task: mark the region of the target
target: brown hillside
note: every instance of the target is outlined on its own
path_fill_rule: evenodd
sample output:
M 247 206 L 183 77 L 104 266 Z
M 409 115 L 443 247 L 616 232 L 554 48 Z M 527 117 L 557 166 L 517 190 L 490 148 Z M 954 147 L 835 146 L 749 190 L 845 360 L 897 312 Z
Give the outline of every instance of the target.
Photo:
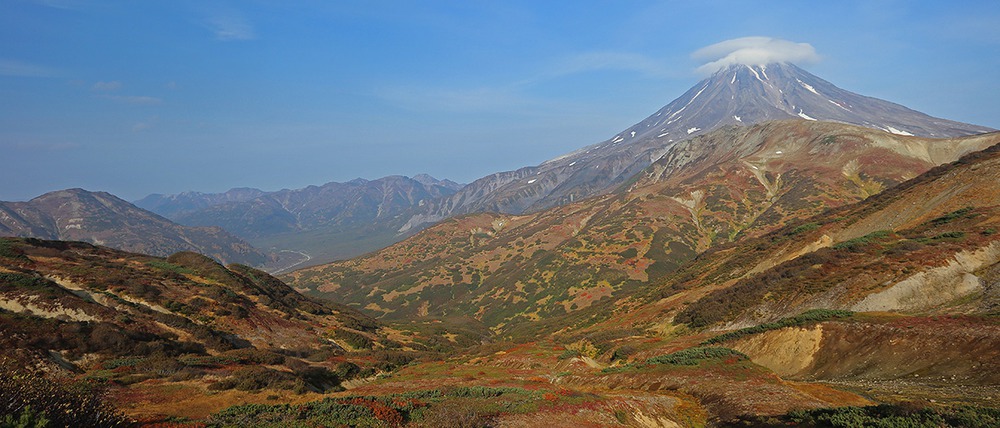
M 390 248 L 357 259 L 301 270 L 285 277 L 300 290 L 337 299 L 389 318 L 458 314 L 474 316 L 489 326 L 498 327 L 522 321 L 547 319 L 618 299 L 672 274 L 680 266 L 709 248 L 761 235 L 832 208 L 859 201 L 961 155 L 1000 142 L 999 134 L 944 140 L 907 137 L 841 124 L 799 121 L 774 122 L 748 127 L 730 127 L 680 143 L 615 195 L 600 197 L 525 216 L 481 214 L 448 220 Z

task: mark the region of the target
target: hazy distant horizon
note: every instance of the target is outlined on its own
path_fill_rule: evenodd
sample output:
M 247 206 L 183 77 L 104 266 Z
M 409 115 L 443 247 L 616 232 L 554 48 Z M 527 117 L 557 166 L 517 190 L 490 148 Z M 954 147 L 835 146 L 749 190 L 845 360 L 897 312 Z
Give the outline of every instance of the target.
M 562 5 L 554 2 L 434 3 L 369 2 L 297 5 L 233 2 L 162 1 L 124 3 L 76 0 L 6 1 L 0 27 L 0 148 L 5 160 L 0 177 L 0 200 L 26 200 L 50 191 L 76 187 L 112 193 L 130 201 L 155 193 L 220 192 L 239 186 L 271 191 L 386 176 L 426 174 L 465 183 L 495 172 L 529 166 L 603 140 L 648 116 L 703 78 L 695 70 L 705 63 L 691 54 L 721 41 L 750 36 L 769 36 L 813 46 L 817 57 L 804 68 L 844 89 L 898 103 L 933 116 L 1000 129 L 1000 78 L 1000 4 L 993 2 L 844 2 L 817 4 L 787 1 L 753 5 L 719 1 L 694 4 L 648 1 Z

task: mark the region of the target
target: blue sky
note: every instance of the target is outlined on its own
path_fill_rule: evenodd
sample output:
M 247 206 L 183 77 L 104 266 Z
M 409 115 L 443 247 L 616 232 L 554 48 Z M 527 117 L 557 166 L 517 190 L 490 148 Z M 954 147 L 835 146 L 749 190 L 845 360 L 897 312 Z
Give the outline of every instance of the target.
M 769 36 L 812 45 L 822 60 L 805 68 L 844 89 L 896 102 L 935 116 L 1000 128 L 1000 1 L 779 1 L 757 2 L 733 1 L 317 1 L 181 1 L 0 0 L 0 200 L 25 200 L 48 191 L 72 187 L 108 191 L 132 201 L 151 193 L 216 192 L 242 186 L 273 190 L 388 175 L 425 173 L 466 183 L 493 172 L 534 164 L 610 137 L 668 103 L 700 80 L 691 53 L 713 43 L 746 36 Z

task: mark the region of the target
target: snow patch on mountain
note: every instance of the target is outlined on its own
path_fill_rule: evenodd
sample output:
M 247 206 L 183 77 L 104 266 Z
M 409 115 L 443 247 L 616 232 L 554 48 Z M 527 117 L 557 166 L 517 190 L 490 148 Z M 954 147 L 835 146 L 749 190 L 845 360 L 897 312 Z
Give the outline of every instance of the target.
M 820 95 L 819 92 L 816 91 L 814 87 L 798 79 L 795 80 L 802 86 L 802 87 L 815 94 Z
M 897 135 L 910 136 L 915 136 L 912 133 L 902 130 L 886 125 L 885 130 L 889 132 Z

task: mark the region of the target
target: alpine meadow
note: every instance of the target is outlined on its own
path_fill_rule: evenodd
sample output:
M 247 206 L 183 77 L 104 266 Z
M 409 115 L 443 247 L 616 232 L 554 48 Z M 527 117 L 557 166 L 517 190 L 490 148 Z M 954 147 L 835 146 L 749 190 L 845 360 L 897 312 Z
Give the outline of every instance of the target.
M 830 4 L 655 1 L 601 2 L 278 2 L 194 1 L 10 0 L 0 23 L 0 350 L 0 427 L 1000 427 L 1000 132 L 1000 78 L 1000 5 L 989 2 L 837 2 Z

